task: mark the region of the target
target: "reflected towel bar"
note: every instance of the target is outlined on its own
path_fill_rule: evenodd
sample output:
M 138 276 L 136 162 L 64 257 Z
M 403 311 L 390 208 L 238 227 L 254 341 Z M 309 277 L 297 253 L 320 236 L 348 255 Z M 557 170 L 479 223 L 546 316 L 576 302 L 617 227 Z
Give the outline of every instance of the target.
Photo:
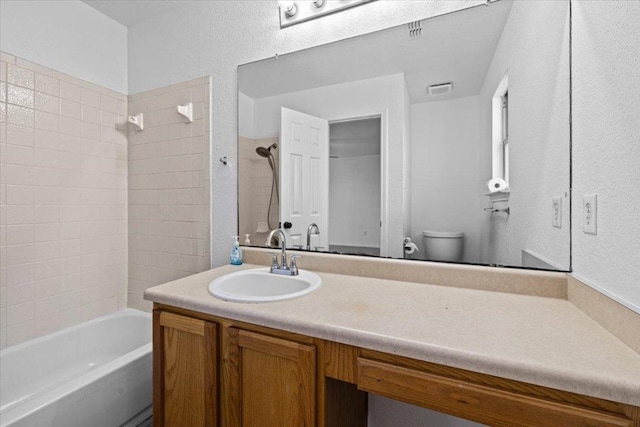
M 484 211 L 488 211 L 492 213 L 505 213 L 508 215 L 510 215 L 510 208 L 503 208 L 499 209 L 493 208 L 484 208 Z

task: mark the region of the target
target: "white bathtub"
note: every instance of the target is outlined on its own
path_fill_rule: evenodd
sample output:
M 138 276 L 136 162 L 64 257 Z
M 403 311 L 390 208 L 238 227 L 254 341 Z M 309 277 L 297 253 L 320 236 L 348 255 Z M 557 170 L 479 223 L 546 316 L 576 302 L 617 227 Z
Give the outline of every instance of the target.
M 127 309 L 0 351 L 0 427 L 34 427 L 38 426 L 83 427 L 111 427 L 134 423 L 150 412 L 152 397 L 152 324 L 150 314 L 131 309 Z

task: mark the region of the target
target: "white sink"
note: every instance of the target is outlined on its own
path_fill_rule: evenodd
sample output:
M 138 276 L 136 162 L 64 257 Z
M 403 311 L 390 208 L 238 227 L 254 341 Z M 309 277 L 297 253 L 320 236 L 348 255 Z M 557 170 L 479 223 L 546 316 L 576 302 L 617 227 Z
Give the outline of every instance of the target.
M 212 281 L 209 286 L 209 293 L 218 298 L 225 300 L 238 302 L 253 303 L 287 300 L 305 295 L 315 290 L 321 286 L 321 278 L 314 273 L 300 269 L 298 276 L 287 276 L 270 273 L 268 268 L 260 268 L 258 269 L 244 270 L 224 275 Z

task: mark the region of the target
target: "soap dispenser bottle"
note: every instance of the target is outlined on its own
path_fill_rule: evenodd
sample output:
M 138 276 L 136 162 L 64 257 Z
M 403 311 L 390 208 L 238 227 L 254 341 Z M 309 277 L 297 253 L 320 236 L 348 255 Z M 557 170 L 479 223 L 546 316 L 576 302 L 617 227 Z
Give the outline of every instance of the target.
M 231 237 L 235 239 L 233 247 L 230 254 L 230 264 L 235 265 L 241 265 L 243 264 L 243 260 L 242 251 L 239 245 L 239 236 L 233 236 Z

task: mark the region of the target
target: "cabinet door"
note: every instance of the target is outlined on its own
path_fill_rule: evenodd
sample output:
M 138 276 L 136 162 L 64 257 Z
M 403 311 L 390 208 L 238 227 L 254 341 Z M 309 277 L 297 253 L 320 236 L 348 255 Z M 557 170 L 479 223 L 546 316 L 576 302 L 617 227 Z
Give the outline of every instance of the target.
M 217 423 L 217 380 L 216 375 L 217 341 L 216 324 L 205 321 L 158 310 L 154 310 L 154 398 L 153 403 L 154 409 L 154 427 L 198 427 L 202 426 L 215 427 Z
M 315 347 L 234 328 L 226 328 L 223 343 L 223 425 L 227 427 L 235 426 L 250 427 L 314 427 L 316 419 L 316 362 Z

